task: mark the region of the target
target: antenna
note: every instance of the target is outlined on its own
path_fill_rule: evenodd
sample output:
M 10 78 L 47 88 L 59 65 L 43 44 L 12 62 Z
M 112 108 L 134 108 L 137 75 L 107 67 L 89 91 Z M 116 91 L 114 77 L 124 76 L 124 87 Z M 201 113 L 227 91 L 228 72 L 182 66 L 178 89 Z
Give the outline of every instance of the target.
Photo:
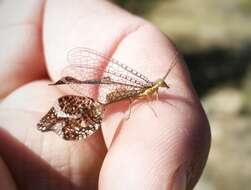
M 174 55 L 172 61 L 171 59 L 171 64 L 168 70 L 165 75 L 164 74 L 163 80 L 165 80 L 169 74 L 176 64 L 177 62 L 176 61 L 178 56 L 178 52 L 176 51 Z

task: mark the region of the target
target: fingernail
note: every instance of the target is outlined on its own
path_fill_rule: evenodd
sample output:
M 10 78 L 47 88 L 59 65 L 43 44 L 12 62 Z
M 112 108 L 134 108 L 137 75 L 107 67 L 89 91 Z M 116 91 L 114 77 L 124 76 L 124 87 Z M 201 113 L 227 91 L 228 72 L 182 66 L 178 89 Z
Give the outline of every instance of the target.
M 187 164 L 182 164 L 176 171 L 174 174 L 173 179 L 173 181 L 172 190 L 186 190 L 187 182 L 187 175 L 188 177 L 187 168 Z

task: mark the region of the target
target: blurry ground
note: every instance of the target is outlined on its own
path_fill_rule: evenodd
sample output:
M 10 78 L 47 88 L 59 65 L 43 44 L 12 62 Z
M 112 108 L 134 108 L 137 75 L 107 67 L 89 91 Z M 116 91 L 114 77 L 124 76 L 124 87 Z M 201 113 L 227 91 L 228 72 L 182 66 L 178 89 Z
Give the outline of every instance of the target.
M 208 116 L 212 130 L 212 144 L 208 162 L 202 178 L 195 189 L 200 190 L 251 190 L 251 0 L 144 0 L 113 0 L 118 4 L 126 8 L 133 13 L 141 15 L 155 24 L 173 40 L 183 54 L 190 70 L 195 87 L 201 98 L 204 107 Z

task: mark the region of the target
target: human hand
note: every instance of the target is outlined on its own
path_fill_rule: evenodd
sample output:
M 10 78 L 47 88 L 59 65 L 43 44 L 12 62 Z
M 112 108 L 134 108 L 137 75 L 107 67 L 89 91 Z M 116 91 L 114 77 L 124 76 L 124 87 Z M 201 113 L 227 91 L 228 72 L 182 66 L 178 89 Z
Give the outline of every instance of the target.
M 1 65 L 0 96 L 6 96 L 0 106 L 0 170 L 1 175 L 0 186 L 4 189 L 99 189 L 105 190 L 124 189 L 150 190 L 173 189 L 191 189 L 197 181 L 205 164 L 209 150 L 210 138 L 210 132 L 208 122 L 198 99 L 194 91 L 186 68 L 181 59 L 177 59 L 177 63 L 166 80 L 171 89 L 160 90 L 159 101 L 145 102 L 141 101 L 133 106 L 129 121 L 124 120 L 125 115 L 124 111 L 128 108 L 128 104 L 123 102 L 112 105 L 107 108 L 102 128 L 103 135 L 100 130 L 86 140 L 80 141 L 65 141 L 52 133 L 42 133 L 36 130 L 36 124 L 42 115 L 38 112 L 46 113 L 56 99 L 64 94 L 60 89 L 48 86 L 49 78 L 54 81 L 59 80 L 61 70 L 67 65 L 66 56 L 67 51 L 73 47 L 83 46 L 103 52 L 109 56 L 115 57 L 153 80 L 157 79 L 163 76 L 170 65 L 170 61 L 176 54 L 176 50 L 168 39 L 152 25 L 145 21 L 128 13 L 106 1 L 95 0 L 71 1 L 41 1 L 19 2 L 14 5 L 10 1 L 3 4 L 1 14 L 13 14 L 9 19 L 3 20 L 0 38 L 2 38 L 1 49 L 6 49 L 0 55 Z M 94 97 L 98 94 L 96 87 L 86 85 L 86 95 Z M 153 114 L 148 105 L 149 103 L 157 113 L 158 117 Z

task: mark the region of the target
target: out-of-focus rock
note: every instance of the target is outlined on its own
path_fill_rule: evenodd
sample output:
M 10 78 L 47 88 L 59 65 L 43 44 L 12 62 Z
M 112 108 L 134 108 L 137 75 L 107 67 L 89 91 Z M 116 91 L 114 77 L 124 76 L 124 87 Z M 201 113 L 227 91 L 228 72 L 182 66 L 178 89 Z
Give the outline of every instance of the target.
M 225 114 L 232 115 L 237 114 L 241 112 L 243 108 L 244 100 L 242 91 L 231 87 L 223 87 L 215 90 L 211 93 L 202 99 L 204 108 L 208 114 L 212 115 L 215 114 Z

